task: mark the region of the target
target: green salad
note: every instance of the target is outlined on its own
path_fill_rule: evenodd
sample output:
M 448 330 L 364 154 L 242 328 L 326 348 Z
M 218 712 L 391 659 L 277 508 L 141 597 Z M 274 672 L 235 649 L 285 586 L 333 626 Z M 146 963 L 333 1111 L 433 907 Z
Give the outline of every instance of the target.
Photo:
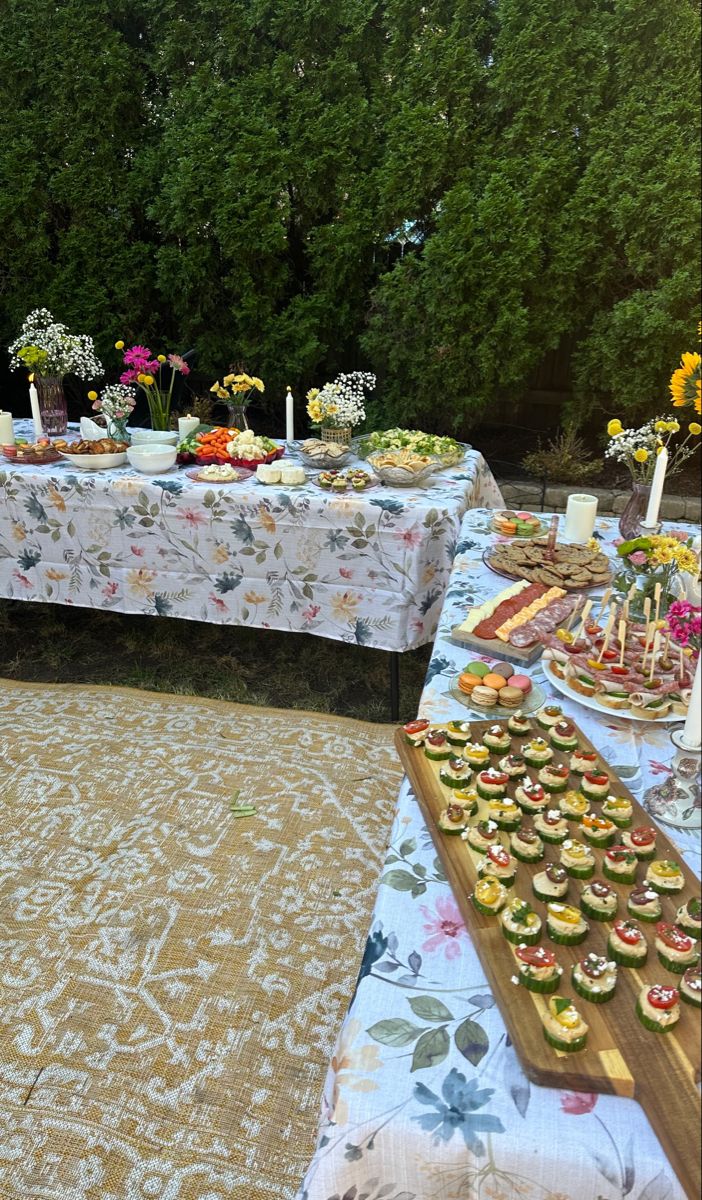
M 427 434 L 420 431 L 395 428 L 389 430 L 373 432 L 362 439 L 359 448 L 359 453 L 362 458 L 375 451 L 408 448 L 420 454 L 433 456 L 440 459 L 447 466 L 458 463 L 463 458 L 465 451 L 463 445 L 451 437 Z

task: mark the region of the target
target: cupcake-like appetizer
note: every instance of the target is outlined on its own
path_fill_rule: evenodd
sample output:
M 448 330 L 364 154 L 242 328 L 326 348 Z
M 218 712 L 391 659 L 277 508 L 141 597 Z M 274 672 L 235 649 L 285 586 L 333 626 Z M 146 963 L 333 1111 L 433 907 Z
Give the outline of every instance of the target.
M 544 843 L 532 826 L 522 825 L 513 832 L 510 839 L 511 852 L 515 858 L 524 863 L 538 862 L 544 857 Z
M 592 771 L 588 771 L 583 775 L 581 783 L 581 789 L 584 795 L 591 801 L 603 800 L 609 794 L 610 782 L 610 776 L 604 772 Z
M 439 770 L 439 778 L 441 783 L 450 788 L 455 789 L 465 788 L 472 777 L 472 769 L 466 760 L 461 757 L 451 757 L 447 761 Z
M 593 1003 L 603 1003 L 612 998 L 615 992 L 617 983 L 617 964 L 607 958 L 593 953 L 590 953 L 573 965 L 571 977 L 573 987 L 577 994 Z
M 511 778 L 519 778 L 525 775 L 527 770 L 526 763 L 523 756 L 518 753 L 510 753 L 499 760 L 497 767 Z
M 659 960 L 666 969 L 677 974 L 682 974 L 688 967 L 696 965 L 699 961 L 699 952 L 693 939 L 674 925 L 661 921 L 656 926 L 656 932 L 655 945 Z
M 546 1041 L 557 1050 L 568 1052 L 574 1052 L 585 1049 L 589 1027 L 571 1001 L 564 997 L 556 995 L 549 998 L 548 1008 L 542 1015 L 543 1028 Z
M 471 787 L 466 789 L 454 789 L 453 798 L 453 802 L 461 805 L 471 818 L 478 812 L 479 804 L 479 798 L 477 792 Z
M 579 743 L 574 723 L 568 720 L 562 719 L 550 728 L 550 738 L 551 744 L 554 748 L 565 752 L 577 750 Z
M 403 727 L 403 734 L 407 743 L 414 746 L 419 746 L 423 744 L 427 735 L 430 731 L 430 721 L 423 719 L 418 719 L 407 723 Z
M 553 901 L 547 904 L 547 929 L 549 937 L 558 944 L 567 945 L 578 945 L 585 939 L 589 930 L 589 925 L 578 908 Z
M 437 819 L 437 824 L 443 833 L 450 835 L 454 835 L 461 834 L 467 829 L 471 815 L 470 809 L 457 802 L 450 804 L 444 809 L 440 813 Z
M 494 877 L 486 877 L 478 880 L 472 897 L 472 901 L 477 911 L 485 915 L 496 915 L 504 907 L 507 897 L 507 888 Z
M 645 937 L 639 926 L 633 921 L 627 919 L 616 921 L 608 939 L 608 952 L 618 965 L 632 967 L 642 966 L 646 961 L 648 954 L 648 949 Z
M 674 987 L 670 987 L 666 985 L 657 984 L 652 987 L 645 985 L 639 993 L 636 1006 L 636 1013 L 644 1027 L 651 1032 L 658 1033 L 665 1033 L 671 1030 L 677 1023 L 680 1017 L 680 992 Z
M 633 852 L 622 846 L 613 846 L 604 851 L 603 862 L 603 872 L 606 878 L 612 881 L 625 884 L 632 884 L 636 881 L 637 859 Z
M 633 817 L 633 807 L 629 799 L 616 797 L 609 794 L 602 804 L 601 809 L 602 816 L 610 820 L 620 829 L 627 829 L 631 826 Z
M 630 915 L 645 923 L 655 923 L 660 919 L 662 912 L 661 902 L 657 892 L 643 883 L 634 888 L 630 893 L 627 899 L 627 910 Z
M 535 813 L 542 811 L 550 801 L 542 785 L 530 779 L 525 779 L 515 790 L 515 799 L 524 812 Z
M 687 933 L 694 938 L 698 940 L 702 937 L 702 902 L 699 897 L 694 897 L 689 900 L 678 909 L 676 915 L 676 923 Z
M 684 887 L 685 881 L 682 871 L 678 863 L 673 860 L 654 860 L 649 864 L 646 874 L 646 881 L 653 889 L 662 894 L 669 894 L 678 892 Z
M 487 729 L 483 735 L 483 743 L 488 747 L 491 752 L 507 752 L 511 745 L 511 738 L 509 733 L 503 725 L 499 724 L 493 724 Z
M 488 847 L 485 855 L 478 868 L 479 877 L 495 877 L 507 888 L 511 887 L 514 882 L 516 871 L 516 862 L 506 849 L 499 845 L 493 845 Z
M 463 747 L 471 740 L 471 728 L 469 723 L 465 721 L 452 721 L 447 724 L 446 731 L 447 739 L 452 746 L 459 747 Z
M 621 838 L 622 843 L 635 854 L 639 861 L 648 861 L 654 859 L 656 848 L 656 831 L 653 827 L 640 826 L 623 832 Z
M 609 884 L 593 879 L 583 890 L 581 894 L 581 908 L 586 915 L 597 921 L 611 921 L 616 916 L 618 905 L 618 896 L 616 890 Z
M 537 813 L 534 818 L 534 826 L 544 842 L 550 844 L 561 844 L 568 838 L 568 822 L 560 811 L 555 809 L 549 809 Z
M 490 846 L 500 844 L 499 839 L 499 831 L 495 822 L 490 820 L 481 820 L 469 829 L 467 838 L 468 842 L 473 849 L 480 853 L 485 854 Z
M 568 839 L 561 845 L 560 861 L 570 877 L 578 879 L 588 879 L 594 874 L 595 860 L 592 850 L 586 844 Z
M 502 830 L 509 832 L 516 830 L 521 822 L 521 811 L 514 801 L 508 797 L 492 800 L 488 803 L 488 815 L 498 826 Z
M 520 737 L 528 736 L 532 730 L 531 722 L 518 711 L 509 717 L 507 724 L 507 729 L 513 736 Z
M 563 899 L 568 891 L 569 884 L 567 871 L 560 864 L 549 863 L 542 872 L 537 873 L 532 879 L 532 887 L 535 897 L 544 902 Z
M 554 794 L 565 792 L 568 786 L 569 778 L 569 770 L 567 766 L 563 765 L 547 764 L 538 771 L 538 780 L 547 792 Z
M 519 898 L 514 898 L 503 910 L 500 918 L 504 935 L 508 941 L 515 945 L 533 945 L 537 943 L 541 935 L 542 920 L 534 911 L 529 903 Z
M 588 810 L 589 802 L 581 793 L 573 790 L 567 790 L 559 801 L 559 808 L 563 815 L 570 820 L 581 823 Z
M 549 731 L 564 719 L 562 709 L 559 705 L 553 704 L 549 704 L 540 709 L 535 715 L 536 721 L 540 728 L 544 730 Z
M 424 742 L 424 753 L 427 758 L 433 761 L 440 761 L 447 760 L 452 757 L 453 753 L 452 749 L 448 741 L 446 731 L 442 730 L 434 730 L 426 735 Z
M 482 798 L 487 800 L 500 798 L 504 797 L 509 778 L 506 774 L 492 767 L 490 767 L 478 773 L 476 779 L 476 788 L 479 794 Z
M 582 822 L 583 835 L 588 843 L 593 846 L 603 848 L 613 845 L 617 831 L 616 825 L 605 817 L 599 817 L 587 812 L 583 817 Z
M 517 947 L 515 955 L 519 964 L 517 982 L 532 992 L 546 994 L 556 992 L 564 969 L 557 964 L 554 952 L 550 948 L 530 946 L 524 944 Z
M 598 759 L 598 755 L 594 752 L 578 749 L 571 754 L 570 761 L 570 768 L 573 773 L 583 775 L 587 772 L 591 772 L 595 769 Z
M 699 965 L 690 967 L 686 970 L 680 982 L 680 994 L 683 1001 L 695 1007 L 700 1008 L 702 1004 L 702 976 Z
M 485 765 L 489 762 L 490 752 L 488 748 L 480 743 L 468 743 L 464 746 L 462 757 L 474 768 L 478 768 Z
M 532 739 L 524 745 L 522 750 L 526 763 L 532 767 L 539 768 L 547 764 L 552 760 L 554 751 L 541 736 Z

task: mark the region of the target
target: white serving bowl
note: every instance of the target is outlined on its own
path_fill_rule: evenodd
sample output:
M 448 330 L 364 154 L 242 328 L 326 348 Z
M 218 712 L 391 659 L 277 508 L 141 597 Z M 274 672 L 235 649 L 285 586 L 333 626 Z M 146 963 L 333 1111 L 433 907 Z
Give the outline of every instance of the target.
M 157 445 L 160 447 L 173 445 L 177 447 L 179 436 L 178 431 L 162 431 L 147 429 L 135 429 L 131 431 L 131 438 L 132 446 L 145 445 Z
M 177 453 L 176 445 L 160 444 L 147 444 L 145 445 L 131 445 L 125 453 L 131 466 L 140 471 L 147 474 L 161 473 L 169 470 L 175 464 Z
M 67 459 L 73 466 L 83 470 L 100 470 L 112 468 L 123 465 L 127 458 L 127 452 L 95 454 L 73 454 L 65 452 L 60 452 L 63 458 Z

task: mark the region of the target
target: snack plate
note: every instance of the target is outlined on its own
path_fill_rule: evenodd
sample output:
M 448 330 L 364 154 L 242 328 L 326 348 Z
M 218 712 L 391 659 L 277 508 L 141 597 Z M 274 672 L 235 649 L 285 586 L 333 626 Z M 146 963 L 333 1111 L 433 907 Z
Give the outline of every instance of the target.
M 510 542 L 521 541 L 530 541 L 535 537 L 542 536 L 548 533 L 548 527 L 545 523 L 541 522 L 539 528 L 530 534 L 506 534 L 496 527 L 493 520 L 491 521 L 490 530 L 504 539 Z
M 374 488 L 380 486 L 380 481 L 375 477 L 371 475 L 371 481 L 362 489 L 356 489 L 349 485 L 343 491 L 324 486 L 319 483 L 319 476 L 317 475 L 311 481 L 317 487 L 327 495 L 341 497 L 347 497 L 353 495 L 362 495 Z
M 189 478 L 196 482 L 213 486 L 223 486 L 242 482 L 252 477 L 253 471 L 243 468 L 234 468 L 237 473 L 236 478 L 224 479 L 217 479 L 201 478 L 200 469 L 188 470 L 185 473 Z
M 663 717 L 650 719 L 636 715 L 626 709 L 618 710 L 603 706 L 597 701 L 595 696 L 586 696 L 571 687 L 566 680 L 560 678 L 553 673 L 549 660 L 543 660 L 542 664 L 544 672 L 550 684 L 563 695 L 589 709 L 607 717 L 651 724 L 665 725 L 685 722 L 685 716 L 670 714 Z
M 514 572 L 509 572 L 497 566 L 492 562 L 490 557 L 491 547 L 489 547 L 484 550 L 482 557 L 483 561 L 488 568 L 496 574 L 500 576 L 514 581 L 519 581 L 528 577 Z M 610 571 L 609 580 L 577 587 L 563 582 L 559 586 L 563 587 L 567 592 L 572 593 L 582 592 L 585 593 L 594 590 L 601 590 L 611 582 L 612 576 Z M 516 541 L 530 542 L 533 539 L 511 539 L 511 545 Z
M 11 464 L 19 466 L 29 465 L 36 466 L 46 465 L 60 461 L 61 455 L 58 451 L 51 449 L 46 454 L 38 455 L 31 453 L 26 453 L 22 458 L 18 458 L 16 454 L 7 454 L 4 447 L 2 453 L 5 460 Z
M 586 1049 L 570 1054 L 550 1048 L 543 1035 L 541 1018 L 549 997 L 531 992 L 514 981 L 518 964 L 498 917 L 479 914 L 470 899 L 477 877 L 478 854 L 459 836 L 447 836 L 438 829 L 437 818 L 452 796 L 439 779 L 440 763 L 428 760 L 422 749 L 409 746 L 400 728 L 395 735 L 396 746 L 491 989 L 527 1076 L 542 1086 L 620 1095 L 637 1099 L 646 1112 L 688 1196 L 700 1195 L 700 1160 L 689 1148 L 698 1144 L 700 1121 L 700 1012 L 681 1002 L 679 1024 L 665 1036 L 647 1031 L 636 1016 L 635 1005 L 640 987 L 661 983 L 676 985 L 678 978 L 660 964 L 654 947 L 655 925 L 643 925 L 649 951 L 647 964 L 635 969 L 620 966 L 615 997 L 601 1005 L 576 996 L 570 978 L 570 965 L 588 953 L 607 954 L 608 924 L 590 919 L 588 935 L 579 946 L 554 945 L 545 930 L 546 907 L 532 895 L 532 876 L 559 858 L 559 846 L 546 845 L 544 861 L 534 864 L 516 863 L 516 884 L 508 894 L 528 901 L 545 923 L 539 944 L 553 950 L 564 971 L 557 992 L 571 998 L 590 1027 Z M 657 830 L 656 858 L 679 860 L 686 886 L 674 896 L 661 896 L 663 921 L 673 921 L 677 907 L 699 893 L 699 882 L 664 833 Z M 650 818 L 582 731 L 575 726 L 581 748 L 596 752 L 603 769 L 609 772 L 613 792 L 632 801 L 634 826 L 651 824 Z M 576 905 L 586 881 L 571 878 L 564 903 Z M 611 883 L 619 899 L 618 916 L 626 918 L 627 885 Z M 479 741 L 492 720 L 470 721 L 473 738 Z M 595 849 L 595 878 L 601 878 L 602 850 Z M 488 805 L 482 799 L 472 824 L 485 817 Z M 637 882 L 643 881 L 647 864 L 638 863 Z M 569 756 L 555 750 L 554 763 L 568 761 Z M 511 750 L 517 751 L 524 739 L 514 737 Z M 576 837 L 579 825 L 569 822 L 569 834 Z M 500 841 L 507 847 L 509 835 L 501 832 Z M 501 754 L 490 756 L 494 766 Z
M 491 707 L 475 705 L 470 695 L 462 691 L 458 685 L 459 673 L 451 676 L 449 693 L 453 698 L 458 700 L 475 714 L 483 719 L 497 719 L 504 720 L 513 715 L 518 711 L 527 716 L 541 708 L 547 701 L 547 697 L 543 688 L 538 684 L 532 682 L 532 688 L 519 706 L 507 707 L 498 704 Z

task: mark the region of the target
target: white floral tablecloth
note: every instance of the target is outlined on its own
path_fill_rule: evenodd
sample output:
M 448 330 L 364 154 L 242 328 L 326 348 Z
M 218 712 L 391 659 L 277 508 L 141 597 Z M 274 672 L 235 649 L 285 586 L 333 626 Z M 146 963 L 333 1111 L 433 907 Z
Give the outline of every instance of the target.
M 19 466 L 0 459 L 0 596 L 230 624 L 297 631 L 393 651 L 405 651 L 428 642 L 435 633 L 463 515 L 471 506 L 503 504 L 498 487 L 481 453 L 469 450 L 460 466 L 440 472 L 425 488 L 401 489 L 378 486 L 361 495 L 331 496 L 310 482 L 302 488 L 264 487 L 254 480 L 215 487 L 192 481 L 181 468 L 152 479 L 126 466 L 111 471 L 83 472 L 64 462 L 41 467 Z
M 613 1200 L 682 1200 L 684 1194 L 641 1108 L 636 1102 L 602 1095 L 564 1092 L 533 1086 L 523 1074 L 414 797 L 404 781 L 357 987 L 328 1074 L 317 1150 L 297 1200 Z M 507 586 L 483 565 L 481 552 L 493 539 L 488 531 L 490 512 L 474 511 L 465 518 L 419 713 L 436 721 L 470 716 L 466 708 L 448 694 L 452 676 L 474 656 L 448 639 L 468 608 Z M 574 717 L 639 798 L 670 775 L 671 745 L 665 727 L 600 716 L 559 696 L 563 709 Z M 699 836 L 665 827 L 695 871 L 699 871 Z M 618 533 L 614 519 L 600 519 L 596 533 L 607 547 Z M 528 672 L 552 696 L 539 666 Z

